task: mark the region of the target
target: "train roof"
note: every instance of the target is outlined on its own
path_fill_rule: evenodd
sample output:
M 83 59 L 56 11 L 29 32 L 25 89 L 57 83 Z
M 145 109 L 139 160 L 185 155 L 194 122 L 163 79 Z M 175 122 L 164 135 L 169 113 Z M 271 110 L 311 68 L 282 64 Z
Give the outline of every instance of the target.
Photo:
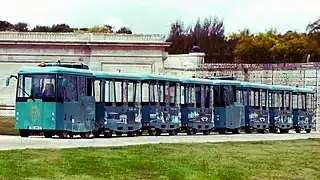
M 270 89 L 269 87 L 269 90 L 274 91 L 293 91 L 293 87 L 289 86 L 281 85 L 269 85 Z
M 182 83 L 189 84 L 205 84 L 210 85 L 214 84 L 214 81 L 213 80 L 198 78 L 189 78 L 183 77 L 185 78 L 180 78 L 180 82 Z
M 293 92 L 298 93 L 311 93 L 311 94 L 315 93 L 313 89 L 307 88 L 300 88 L 294 87 L 293 90 Z
M 233 85 L 238 86 L 242 84 L 238 81 L 234 80 L 217 80 L 219 79 L 213 80 L 208 79 L 194 78 L 180 78 L 182 83 L 188 83 L 193 84 L 191 83 L 200 84 L 217 85 Z
M 118 79 L 135 80 L 144 80 L 144 77 L 140 75 L 142 74 L 130 73 L 119 73 L 111 72 L 97 71 L 93 71 L 94 76 L 98 79 Z
M 270 89 L 270 85 L 257 83 L 245 82 L 241 82 L 241 86 L 245 88 L 249 88 L 264 89 Z
M 24 67 L 20 69 L 19 68 L 18 74 L 65 74 L 74 75 L 91 76 L 92 78 L 93 74 L 90 70 L 84 69 L 80 69 L 61 67 L 55 66 L 52 66 L 48 67 Z
M 156 80 L 165 81 L 180 82 L 181 78 L 177 76 L 165 75 L 149 74 L 141 74 L 141 77 L 145 79 L 143 80 Z

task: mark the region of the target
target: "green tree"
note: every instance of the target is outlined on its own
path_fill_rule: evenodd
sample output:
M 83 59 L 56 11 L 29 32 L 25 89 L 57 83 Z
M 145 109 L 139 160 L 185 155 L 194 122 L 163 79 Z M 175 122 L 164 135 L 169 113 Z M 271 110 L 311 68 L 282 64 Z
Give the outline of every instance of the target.
M 115 32 L 117 33 L 130 34 L 132 34 L 132 32 L 129 28 L 125 27 L 121 27 L 118 31 Z

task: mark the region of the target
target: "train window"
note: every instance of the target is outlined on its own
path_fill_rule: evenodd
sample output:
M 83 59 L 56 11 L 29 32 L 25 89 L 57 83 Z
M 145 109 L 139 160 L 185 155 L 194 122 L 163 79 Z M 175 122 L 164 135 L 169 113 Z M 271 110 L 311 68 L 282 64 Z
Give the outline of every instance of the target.
M 285 109 L 289 110 L 291 108 L 291 104 L 290 101 L 291 103 L 290 93 L 288 92 L 284 92 L 284 96 L 283 94 L 284 100 L 284 109 Z
M 175 91 L 176 102 L 174 103 L 179 104 L 181 103 L 181 94 L 180 85 L 181 84 L 177 83 L 174 85 L 176 86 Z
M 268 100 L 269 107 L 275 107 L 275 94 L 274 93 L 270 93 L 269 91 Z
M 87 78 L 87 96 L 94 96 L 95 92 L 94 91 L 95 88 L 94 87 L 93 79 L 91 78 Z
M 299 103 L 300 105 L 299 100 L 301 96 L 300 94 L 293 94 L 292 97 L 292 101 L 293 109 L 295 109 L 299 108 L 300 109 L 299 105 Z
M 214 86 L 209 86 L 209 94 L 210 92 L 209 97 L 209 108 L 213 108 L 214 98 L 213 100 L 214 97 L 213 92 L 214 94 L 213 90 L 214 92 L 213 87 Z
M 244 90 L 242 91 L 243 95 L 243 104 L 246 106 L 250 105 L 248 103 L 248 90 Z M 250 96 L 249 95 L 249 97 L 250 97 Z M 249 101 L 250 103 L 250 100 Z
M 306 105 L 307 109 L 309 109 L 313 108 L 312 95 L 313 94 L 307 94 L 306 97 Z
M 129 99 L 128 95 L 129 97 L 128 90 L 128 85 L 129 85 L 127 80 L 125 80 L 121 82 L 122 86 L 122 88 L 120 89 L 122 98 L 121 101 L 122 102 L 126 104 L 128 104 L 128 99 Z
M 259 95 L 260 94 L 258 90 L 256 88 L 254 91 L 254 105 L 255 107 L 259 107 L 260 106 L 260 102 Z
M 105 102 L 116 102 L 116 99 L 118 102 L 117 95 L 117 91 L 115 90 L 117 90 L 115 85 L 115 81 L 111 80 L 106 80 L 105 83 Z
M 266 109 L 268 107 L 266 99 L 267 97 L 267 91 L 263 89 L 260 91 L 260 93 L 261 105 L 263 109 Z
M 196 100 L 196 93 L 195 86 L 193 83 L 192 85 L 188 85 L 186 88 L 186 103 L 189 104 L 195 104 Z
M 113 85 L 113 82 L 109 80 L 105 80 L 105 84 L 104 85 L 105 89 L 104 90 L 105 102 L 113 102 L 113 95 L 112 91 L 113 93 L 113 87 L 112 89 Z
M 306 94 L 300 94 L 300 96 L 299 96 L 301 100 L 299 102 L 298 100 L 300 108 L 302 109 L 306 109 Z
M 142 94 L 141 98 L 142 102 L 149 102 L 149 84 L 145 83 L 143 83 L 142 86 L 142 92 L 141 96 Z
M 232 86 L 226 86 L 222 87 L 222 92 L 223 96 L 221 97 L 223 97 L 222 106 L 228 106 L 232 104 L 233 104 L 234 100 L 235 94 L 234 90 Z
M 114 102 L 122 102 L 123 94 L 123 82 L 121 81 L 115 81 L 114 84 L 114 88 L 116 100 L 115 98 L 116 101 Z
M 29 95 L 33 96 L 33 94 L 37 94 L 33 92 L 34 89 L 35 91 L 35 88 L 32 90 L 32 78 L 30 77 L 25 77 L 21 75 L 19 75 L 19 86 L 23 88 L 21 90 L 19 87 L 17 97 L 28 97 L 27 92 Z M 39 91 L 40 93 L 40 88 Z M 27 93 L 25 93 L 26 91 Z
M 215 86 L 213 87 L 214 99 L 213 97 L 214 101 L 214 107 L 221 107 L 221 103 L 222 105 L 221 101 L 222 97 L 220 95 L 220 86 Z
M 210 105 L 211 99 L 212 101 L 211 97 L 212 99 L 210 88 L 212 86 L 206 85 L 204 85 L 202 93 L 203 98 L 202 102 L 205 108 L 209 108 L 211 107 Z
M 78 78 L 74 76 L 66 75 L 65 75 L 62 77 L 68 80 L 68 84 L 64 89 L 62 86 L 62 78 L 59 78 L 58 95 L 58 99 L 60 99 L 66 102 L 73 102 L 78 101 Z
M 185 95 L 186 95 L 185 91 L 186 89 L 184 85 L 180 85 L 180 98 L 181 104 L 185 104 L 185 98 L 186 100 Z
M 249 95 L 250 99 L 250 104 L 249 102 L 250 106 L 255 106 L 255 92 L 252 90 L 250 90 L 250 97 Z
M 79 89 L 79 96 L 82 97 L 86 96 L 87 92 L 87 85 L 86 78 L 84 77 L 78 77 Z
M 169 81 L 166 86 L 168 94 L 166 94 L 168 97 L 169 103 L 175 103 L 176 97 L 176 93 L 177 95 L 176 90 L 176 83 L 172 82 L 169 83 Z
M 95 88 L 95 101 L 98 102 L 102 102 L 101 96 L 102 97 L 101 95 L 102 91 L 102 86 L 101 85 L 102 81 L 101 80 L 97 80 L 94 82 Z
M 283 97 L 282 93 L 278 92 L 275 94 L 275 107 L 280 108 L 284 105 L 282 103 L 283 101 Z
M 201 108 L 201 104 L 202 100 L 201 102 L 202 98 L 201 100 L 202 92 L 201 85 L 197 84 L 195 84 L 195 98 L 196 106 L 197 108 Z
M 136 83 L 137 82 L 126 82 L 127 94 L 127 98 L 126 98 L 128 102 L 134 102 L 134 97 L 136 93 L 136 87 L 135 89 Z
M 141 102 L 141 93 L 142 91 L 141 86 L 142 88 L 141 83 L 142 82 L 138 81 L 136 82 L 135 83 L 133 87 L 133 89 L 135 89 L 133 93 L 134 95 L 135 93 L 135 100 L 134 102 L 138 104 L 142 103 Z

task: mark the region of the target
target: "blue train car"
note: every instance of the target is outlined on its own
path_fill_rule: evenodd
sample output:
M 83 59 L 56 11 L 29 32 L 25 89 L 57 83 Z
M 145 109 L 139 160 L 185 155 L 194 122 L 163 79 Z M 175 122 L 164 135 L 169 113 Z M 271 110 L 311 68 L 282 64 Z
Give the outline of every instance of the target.
M 141 75 L 137 74 L 114 73 L 102 72 L 94 72 L 95 78 L 95 82 L 98 92 L 96 98 L 96 123 L 99 130 L 94 132 L 94 134 L 97 138 L 103 131 L 105 137 L 111 137 L 114 132 L 117 136 L 121 136 L 123 134 L 127 134 L 128 136 L 141 135 L 142 124 L 141 123 L 141 116 L 142 88 L 142 83 L 143 79 Z
M 149 135 L 155 135 L 159 136 L 163 132 L 165 131 L 169 133 L 169 135 L 176 135 L 180 129 L 181 123 L 179 115 L 180 111 L 180 81 L 179 77 L 173 76 L 160 75 L 152 74 L 143 74 L 144 79 L 143 83 L 145 92 L 147 90 L 145 98 L 142 103 L 142 117 L 143 129 L 148 131 Z
M 280 132 L 281 133 L 288 133 L 290 129 L 294 129 L 293 118 L 292 103 L 292 99 L 293 87 L 288 86 L 276 85 L 270 85 L 269 94 L 269 109 L 270 121 L 269 130 L 272 134 L 278 131 L 279 128 Z
M 312 89 L 302 88 L 293 88 L 293 118 L 294 126 L 296 133 L 300 133 L 302 129 L 306 131 L 306 133 L 310 133 L 315 123 L 315 112 L 314 114 L 315 109 L 314 96 L 314 92 Z
M 265 133 L 269 128 L 269 112 L 268 95 L 268 91 L 270 87 L 269 85 L 256 83 L 245 82 L 241 82 L 241 87 L 238 88 L 242 94 L 243 99 L 243 103 L 245 107 L 245 126 L 244 128 L 246 133 L 252 133 L 253 128 L 254 129 L 259 133 Z
M 188 135 L 193 135 L 199 132 L 203 132 L 204 135 L 208 135 L 213 130 L 214 126 L 213 101 L 213 90 L 216 81 L 209 80 L 205 79 L 193 78 L 181 78 L 181 114 L 182 130 L 186 131 Z
M 236 134 L 240 133 L 241 129 L 245 125 L 244 112 L 244 105 L 240 101 L 240 100 L 237 96 L 237 87 L 241 87 L 241 82 L 234 80 L 212 80 L 215 81 L 214 94 L 214 126 L 215 131 L 223 134 L 227 132 L 227 131 L 231 131 Z
M 18 76 L 10 76 L 17 78 L 16 105 L 16 127 L 20 132 L 20 136 L 27 137 L 31 134 L 36 134 L 43 133 L 46 138 L 52 137 L 53 135 L 57 135 L 62 138 L 71 137 L 74 135 L 79 135 L 84 138 L 89 138 L 92 130 L 95 130 L 95 114 L 94 91 L 94 77 L 91 71 L 82 69 L 78 69 L 59 67 L 54 66 L 50 67 L 40 66 L 42 67 L 27 67 L 21 68 L 18 72 Z M 8 78 L 6 82 L 8 86 L 10 78 Z

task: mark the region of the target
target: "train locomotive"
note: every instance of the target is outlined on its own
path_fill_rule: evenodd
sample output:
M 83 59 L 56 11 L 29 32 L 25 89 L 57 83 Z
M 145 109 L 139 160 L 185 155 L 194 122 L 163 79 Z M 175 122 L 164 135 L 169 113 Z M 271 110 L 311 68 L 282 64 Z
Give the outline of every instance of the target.
M 114 133 L 118 136 L 125 134 L 129 136 L 140 136 L 145 132 L 152 136 L 158 136 L 165 132 L 172 136 L 182 132 L 192 135 L 201 132 L 205 135 L 215 132 L 222 134 L 229 132 L 236 134 L 243 132 L 252 133 L 254 129 L 259 133 L 278 133 L 288 133 L 290 129 L 300 133 L 304 129 L 308 134 L 315 125 L 315 116 L 314 91 L 310 89 L 279 85 L 271 85 L 239 81 L 232 77 L 208 77 L 204 78 L 167 76 L 165 75 L 116 73 L 97 71 L 91 71 L 86 64 L 50 63 L 41 62 L 38 67 L 24 67 L 19 70 L 17 75 L 12 75 L 6 79 L 6 86 L 10 86 L 10 79 L 17 78 L 16 91 L 15 128 L 19 130 L 21 137 L 27 137 L 31 135 L 42 134 L 47 138 L 57 135 L 61 138 L 73 137 L 78 134 L 82 138 L 101 137 L 112 137 Z

